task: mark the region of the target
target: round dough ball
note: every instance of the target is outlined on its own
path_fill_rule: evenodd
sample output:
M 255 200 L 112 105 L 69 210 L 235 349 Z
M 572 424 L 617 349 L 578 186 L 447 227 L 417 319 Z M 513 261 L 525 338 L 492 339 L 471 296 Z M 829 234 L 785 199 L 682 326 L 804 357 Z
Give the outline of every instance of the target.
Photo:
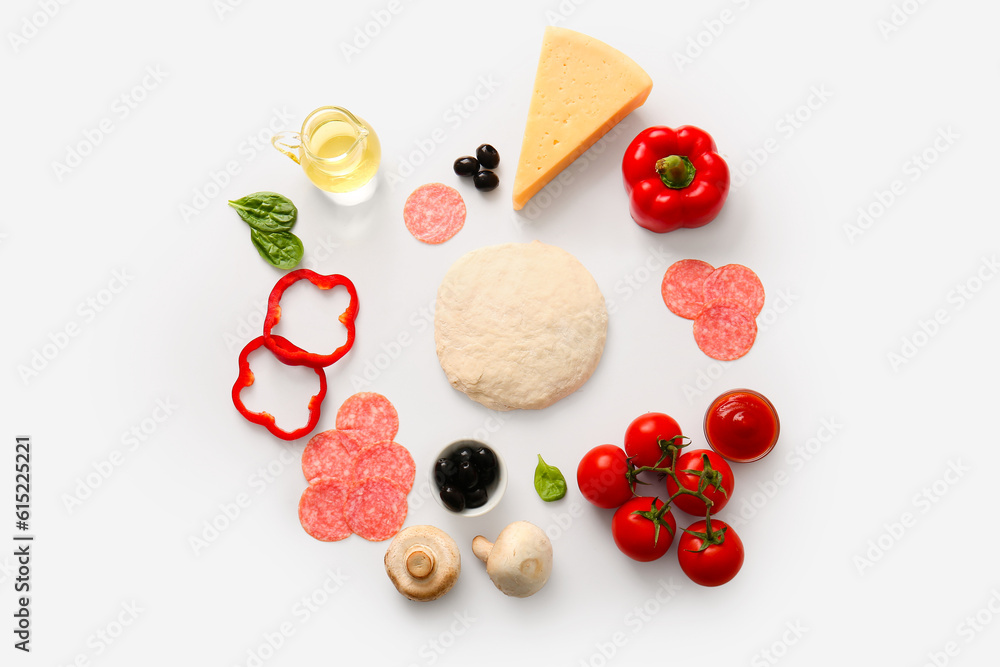
M 604 298 L 592 276 L 576 258 L 562 249 L 535 241 L 527 244 L 510 243 L 482 248 L 463 255 L 447 272 L 438 291 L 435 313 L 435 342 L 440 363 L 452 385 L 486 407 L 496 410 L 543 409 L 577 390 L 592 375 L 602 355 L 606 337 L 608 316 Z

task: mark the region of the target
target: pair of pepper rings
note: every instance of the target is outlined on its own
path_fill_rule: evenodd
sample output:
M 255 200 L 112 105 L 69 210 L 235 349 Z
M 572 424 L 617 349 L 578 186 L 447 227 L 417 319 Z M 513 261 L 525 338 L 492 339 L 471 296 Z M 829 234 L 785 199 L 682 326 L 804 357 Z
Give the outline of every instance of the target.
M 327 391 L 325 368 L 342 358 L 352 348 L 355 338 L 355 321 L 358 315 L 359 303 L 355 286 L 348 278 L 340 274 L 320 275 L 308 269 L 301 269 L 291 272 L 279 279 L 269 295 L 262 335 L 252 340 L 244 347 L 239 356 L 239 374 L 232 390 L 232 398 L 237 411 L 250 422 L 264 426 L 270 433 L 284 440 L 295 440 L 309 434 L 318 424 L 321 406 Z M 307 280 L 319 289 L 327 290 L 340 286 L 346 287 L 350 297 L 349 306 L 338 318 L 347 330 L 347 341 L 330 354 L 319 354 L 306 351 L 279 335 L 272 334 L 273 327 L 279 322 L 281 313 L 280 301 L 287 288 L 296 282 L 303 279 Z M 241 392 L 254 383 L 254 376 L 249 366 L 248 355 L 263 346 L 268 350 L 283 364 L 297 366 L 305 366 L 313 369 L 320 378 L 320 389 L 310 400 L 308 405 L 309 419 L 306 425 L 293 431 L 285 431 L 277 426 L 274 416 L 265 411 L 253 412 L 246 408 L 241 399 Z

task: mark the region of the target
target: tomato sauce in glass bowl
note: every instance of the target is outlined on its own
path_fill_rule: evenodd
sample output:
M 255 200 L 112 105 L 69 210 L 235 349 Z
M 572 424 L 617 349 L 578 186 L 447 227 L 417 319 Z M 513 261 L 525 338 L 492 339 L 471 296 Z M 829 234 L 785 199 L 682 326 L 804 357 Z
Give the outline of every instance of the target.
M 730 461 L 744 463 L 761 459 L 773 449 L 778 439 L 780 426 L 777 412 L 771 402 L 760 393 L 746 389 L 734 389 L 724 393 L 713 401 L 706 412 L 704 424 L 705 436 L 710 446 L 722 456 Z

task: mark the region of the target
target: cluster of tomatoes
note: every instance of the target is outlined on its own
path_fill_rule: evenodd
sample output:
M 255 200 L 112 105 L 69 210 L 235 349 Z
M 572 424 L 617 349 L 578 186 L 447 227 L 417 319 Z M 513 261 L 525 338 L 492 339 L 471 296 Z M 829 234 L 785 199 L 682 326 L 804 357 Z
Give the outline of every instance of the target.
M 683 529 L 678 541 L 678 557 L 681 568 L 692 581 L 705 586 L 716 586 L 729 582 L 739 571 L 744 561 L 744 547 L 737 533 L 724 522 L 713 517 L 730 500 L 734 487 L 733 472 L 728 462 L 712 449 L 684 450 L 689 442 L 674 419 L 663 413 L 646 413 L 633 421 L 626 430 L 623 449 L 615 445 L 601 445 L 589 451 L 578 465 L 577 479 L 580 490 L 591 503 L 601 508 L 616 509 L 612 522 L 612 533 L 615 543 L 624 554 L 638 561 L 649 562 L 663 557 L 673 542 L 678 527 L 673 509 L 702 518 Z M 636 494 L 647 482 L 651 490 Z M 665 491 L 666 501 L 657 497 Z

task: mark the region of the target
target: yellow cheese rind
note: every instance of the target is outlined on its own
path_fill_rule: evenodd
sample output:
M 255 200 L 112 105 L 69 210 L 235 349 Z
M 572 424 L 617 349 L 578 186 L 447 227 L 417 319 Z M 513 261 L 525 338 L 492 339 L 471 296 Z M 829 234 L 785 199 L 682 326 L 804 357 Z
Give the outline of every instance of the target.
M 581 33 L 549 25 L 545 32 L 519 160 L 514 182 L 513 207 L 519 211 L 536 193 L 626 116 L 645 102 L 652 88 L 652 80 L 645 71 L 626 55 L 604 43 Z

